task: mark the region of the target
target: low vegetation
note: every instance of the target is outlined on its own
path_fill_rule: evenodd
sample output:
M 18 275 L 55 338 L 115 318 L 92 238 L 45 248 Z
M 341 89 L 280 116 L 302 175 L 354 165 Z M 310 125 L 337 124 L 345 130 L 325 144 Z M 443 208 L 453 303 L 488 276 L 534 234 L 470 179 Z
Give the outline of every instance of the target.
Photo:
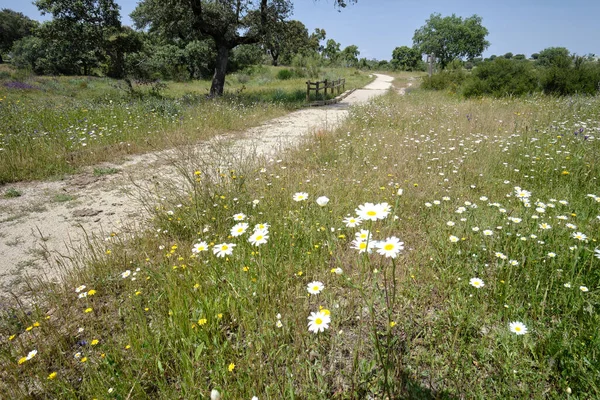
M 132 83 L 106 78 L 82 77 L 45 77 L 29 76 L 20 71 L 4 68 L 6 72 L 0 82 L 0 124 L 3 128 L 0 137 L 0 184 L 15 181 L 54 177 L 74 172 L 80 167 L 106 161 L 115 161 L 128 154 L 157 150 L 208 139 L 215 135 L 243 130 L 302 106 L 305 101 L 305 78 L 297 76 L 284 80 L 276 79 L 281 69 L 257 66 L 231 76 L 223 98 L 207 99 L 210 83 L 206 81 L 174 82 L 155 81 Z M 319 77 L 332 79 L 342 76 L 347 77 L 347 89 L 364 86 L 370 79 L 367 74 L 337 69 L 324 69 L 319 71 Z
M 90 256 L 71 272 L 65 285 L 46 284 L 33 290 L 34 308 L 3 308 L 0 323 L 0 393 L 7 398 L 208 398 L 215 389 L 226 399 L 344 398 L 596 398 L 600 396 L 599 268 L 600 208 L 598 150 L 600 99 L 588 97 L 462 100 L 437 92 L 415 91 L 404 97 L 393 94 L 353 110 L 347 123 L 332 134 L 318 134 L 279 160 L 249 160 L 215 176 L 189 159 L 181 162 L 195 188 L 186 197 L 169 199 L 155 209 L 154 227 L 129 238 L 115 232 L 99 243 L 90 243 Z
M 537 61 L 522 59 L 509 59 L 499 57 L 492 60 L 480 62 L 470 71 L 463 69 L 463 63 L 457 60 L 451 64 L 449 68 L 430 77 L 424 78 L 423 87 L 428 89 L 443 90 L 461 94 L 467 97 L 490 96 L 498 97 L 513 96 L 522 96 L 540 92 L 551 95 L 561 96 L 583 94 L 591 96 L 600 92 L 600 62 L 570 54 L 564 48 L 567 54 L 561 54 L 547 61 L 543 58 Z

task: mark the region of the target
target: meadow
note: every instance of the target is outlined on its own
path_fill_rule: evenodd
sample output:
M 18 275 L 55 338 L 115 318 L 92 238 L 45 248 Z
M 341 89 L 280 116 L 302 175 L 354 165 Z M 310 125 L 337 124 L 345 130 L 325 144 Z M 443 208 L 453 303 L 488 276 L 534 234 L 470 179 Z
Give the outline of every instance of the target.
M 130 86 L 124 81 L 93 77 L 40 77 L 2 67 L 0 76 L 0 184 L 31 179 L 59 179 L 84 167 L 102 162 L 117 162 L 127 155 L 170 148 L 205 140 L 220 134 L 239 132 L 304 105 L 306 91 L 305 78 L 277 79 L 280 68 L 260 67 L 228 76 L 225 97 L 218 99 L 207 99 L 210 81 L 135 83 Z M 369 75 L 345 69 L 324 69 L 320 73 L 323 78 L 347 77 L 348 89 L 365 86 L 370 80 Z
M 404 97 L 393 92 L 364 106 L 352 108 L 348 121 L 333 133 L 318 132 L 300 146 L 276 159 L 247 160 L 214 177 L 188 159 L 181 162 L 195 188 L 185 197 L 167 199 L 154 209 L 153 226 L 131 238 L 116 233 L 90 244 L 90 253 L 69 273 L 65 284 L 33 286 L 33 307 L 3 307 L 0 322 L 0 393 L 2 398 L 95 398 L 99 399 L 200 398 L 257 399 L 382 399 L 386 398 L 445 399 L 592 399 L 600 397 L 600 265 L 599 116 L 600 98 L 583 96 L 558 98 L 539 96 L 521 98 L 464 100 L 443 93 L 414 90 Z

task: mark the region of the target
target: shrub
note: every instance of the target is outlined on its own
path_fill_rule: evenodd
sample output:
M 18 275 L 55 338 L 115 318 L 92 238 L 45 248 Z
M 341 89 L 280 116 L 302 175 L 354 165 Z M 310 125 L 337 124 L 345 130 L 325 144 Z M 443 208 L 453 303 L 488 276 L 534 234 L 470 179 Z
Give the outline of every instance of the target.
M 582 94 L 596 94 L 600 88 L 600 63 L 585 62 L 582 58 L 577 58 L 574 66 L 568 66 L 564 67 L 554 66 L 543 69 L 541 75 L 541 86 L 543 91 L 548 94 L 561 95 L 567 95 L 579 93 Z
M 292 71 L 291 71 L 287 69 L 282 69 L 278 71 L 277 75 L 277 79 L 283 80 L 287 80 L 292 78 L 293 74 Z
M 529 62 L 502 58 L 497 58 L 492 61 L 484 62 L 474 69 L 472 75 L 465 83 L 463 90 L 463 94 L 467 97 L 486 95 L 491 95 L 496 97 L 509 96 L 518 96 L 530 93 L 538 90 L 538 81 L 534 70 L 532 66 Z
M 461 69 L 455 69 L 451 70 L 445 70 L 438 73 L 434 74 L 430 77 L 427 76 L 423 78 L 423 82 L 421 87 L 425 89 L 438 90 L 448 90 L 456 92 L 458 88 L 463 82 L 466 78 L 466 73 Z

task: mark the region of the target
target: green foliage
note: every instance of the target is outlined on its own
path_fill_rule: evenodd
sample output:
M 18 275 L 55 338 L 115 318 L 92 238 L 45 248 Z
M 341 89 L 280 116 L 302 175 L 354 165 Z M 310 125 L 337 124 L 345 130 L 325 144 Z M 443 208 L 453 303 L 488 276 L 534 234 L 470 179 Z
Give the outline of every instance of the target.
M 457 92 L 460 86 L 465 80 L 467 76 L 465 72 L 461 69 L 448 69 L 432 75 L 431 77 L 427 76 L 423 77 L 423 81 L 420 86 L 425 89 L 438 90 L 447 90 L 451 92 Z
M 518 96 L 532 93 L 538 90 L 538 80 L 533 67 L 528 61 L 521 61 L 503 58 L 496 58 L 494 61 L 484 62 L 474 69 L 471 76 L 464 84 L 463 93 L 466 97 L 489 95 L 497 97 L 508 96 Z
M 561 48 L 550 48 L 542 51 L 535 62 L 523 59 L 524 55 L 518 55 L 511 58 L 491 56 L 489 60 L 479 64 L 472 70 L 472 74 L 464 83 L 462 92 L 466 97 L 490 95 L 496 97 L 525 95 L 540 91 L 549 94 L 561 96 L 575 94 L 597 94 L 600 90 L 600 62 L 590 61 L 589 57 L 579 57 L 570 55 L 567 49 Z M 438 74 L 431 79 L 426 78 L 422 87 L 428 89 L 440 89 L 449 87 L 456 91 L 456 85 L 460 85 L 461 79 L 453 79 L 451 75 Z
M 328 59 L 330 63 L 335 63 L 339 57 L 340 49 L 341 44 L 337 42 L 333 39 L 328 39 L 322 53 L 325 58 Z
M 287 80 L 292 78 L 293 74 L 289 69 L 282 69 L 278 71 L 277 75 L 277 79 L 283 80 Z
M 585 61 L 582 57 L 577 57 L 575 63 L 572 65 L 560 67 L 555 65 L 542 69 L 540 78 L 542 90 L 546 93 L 558 95 L 581 94 L 596 94 L 600 92 L 600 63 Z
M 356 45 L 349 45 L 342 50 L 340 54 L 340 58 L 343 62 L 343 66 L 348 67 L 356 67 L 358 63 L 358 56 L 361 54 Z
M 257 65 L 262 64 L 264 57 L 264 50 L 257 44 L 249 44 L 245 45 L 240 45 L 234 48 L 232 56 L 230 65 L 228 67 L 228 71 L 231 72 L 244 69 L 249 67 L 253 65 Z
M 40 62 L 41 67 L 46 73 L 59 74 L 79 74 L 88 75 L 102 63 L 106 61 L 107 55 L 107 42 L 109 38 L 121 31 L 119 7 L 113 0 L 36 0 L 34 3 L 42 14 L 52 14 L 53 18 L 41 25 L 38 31 L 39 36 L 43 39 L 47 50 L 45 59 Z M 123 41 L 115 39 L 111 45 L 113 54 L 117 51 L 116 45 Z
M 469 58 L 473 58 L 481 55 L 484 50 L 489 46 L 489 42 L 484 38 L 488 35 L 488 30 L 482 26 L 482 18 L 476 15 L 464 19 L 453 14 L 443 18 L 439 13 L 435 13 L 430 16 L 425 25 L 415 31 L 413 38 L 413 46 L 419 50 L 421 54 L 435 54 L 443 70 L 454 59 L 464 57 Z
M 36 73 L 40 74 L 44 72 L 42 60 L 45 58 L 47 51 L 46 44 L 43 39 L 35 36 L 29 36 L 15 42 L 12 49 L 12 64 L 21 69 L 28 69 Z
M 392 63 L 394 63 L 395 67 L 401 70 L 406 71 L 413 71 L 418 69 L 419 64 L 422 60 L 421 53 L 417 49 L 406 46 L 403 46 L 394 48 L 392 55 Z
M 8 188 L 10 189 L 5 190 L 3 194 L 3 197 L 8 198 L 14 198 L 19 197 L 23 194 L 18 190 L 13 188 Z
M 321 66 L 322 60 L 315 54 L 307 56 L 299 54 L 293 58 L 292 63 L 294 75 L 299 77 L 303 77 L 318 78 L 321 72 Z
M 540 52 L 537 58 L 537 65 L 544 67 L 552 67 L 565 68 L 571 65 L 572 61 L 569 50 L 563 47 L 551 47 L 545 49 Z
M 35 21 L 27 17 L 23 14 L 9 9 L 2 9 L 0 12 L 0 63 L 3 63 L 2 54 L 8 52 L 12 47 L 14 42 L 26 37 L 32 35 L 39 24 Z
M 261 0 L 260 4 L 249 0 L 218 2 L 203 0 L 194 1 L 178 0 L 167 2 L 160 0 L 141 0 L 131 15 L 137 28 L 148 28 L 148 31 L 168 41 L 186 43 L 193 40 L 200 40 L 209 37 L 214 41 L 216 48 L 216 56 L 214 62 L 215 71 L 212 82 L 210 92 L 210 96 L 219 96 L 224 93 L 225 77 L 228 67 L 230 51 L 239 45 L 260 43 L 262 35 L 272 27 L 272 22 L 281 20 L 287 17 L 291 10 L 291 3 L 287 0 Z
M 294 19 L 290 21 L 278 21 L 270 27 L 265 34 L 263 41 L 272 59 L 272 63 L 274 66 L 281 64 L 289 65 L 294 55 L 299 54 L 307 55 L 318 50 L 319 42 L 321 31 L 317 29 L 316 33 L 309 36 L 307 27 L 301 22 Z

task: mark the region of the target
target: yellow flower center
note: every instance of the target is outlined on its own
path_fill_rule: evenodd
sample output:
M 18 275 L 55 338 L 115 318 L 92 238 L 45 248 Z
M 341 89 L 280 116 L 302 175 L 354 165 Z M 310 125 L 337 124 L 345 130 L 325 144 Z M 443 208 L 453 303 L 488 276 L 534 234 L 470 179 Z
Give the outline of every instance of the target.
M 364 243 L 360 243 L 359 248 L 361 249 L 365 249 L 367 245 L 367 244 L 363 242 Z
M 386 244 L 384 247 L 384 248 L 386 251 L 390 251 L 393 250 L 394 246 L 393 244 Z
M 318 291 L 319 290 L 319 286 L 313 286 L 313 291 Z
M 368 210 L 367 215 L 371 216 L 375 216 L 376 214 L 376 212 L 371 210 L 372 211 L 369 211 Z
M 226 251 L 228 248 L 229 247 L 225 245 L 223 246 L 222 246 L 221 250 L 224 251 Z
M 323 323 L 322 319 L 320 318 L 316 318 L 315 320 L 315 324 L 320 325 Z
M 520 332 L 521 331 L 521 327 L 517 326 L 515 327 L 515 331 Z
M 264 238 L 262 237 L 264 236 L 260 235 L 256 237 L 256 241 L 258 241 Z

